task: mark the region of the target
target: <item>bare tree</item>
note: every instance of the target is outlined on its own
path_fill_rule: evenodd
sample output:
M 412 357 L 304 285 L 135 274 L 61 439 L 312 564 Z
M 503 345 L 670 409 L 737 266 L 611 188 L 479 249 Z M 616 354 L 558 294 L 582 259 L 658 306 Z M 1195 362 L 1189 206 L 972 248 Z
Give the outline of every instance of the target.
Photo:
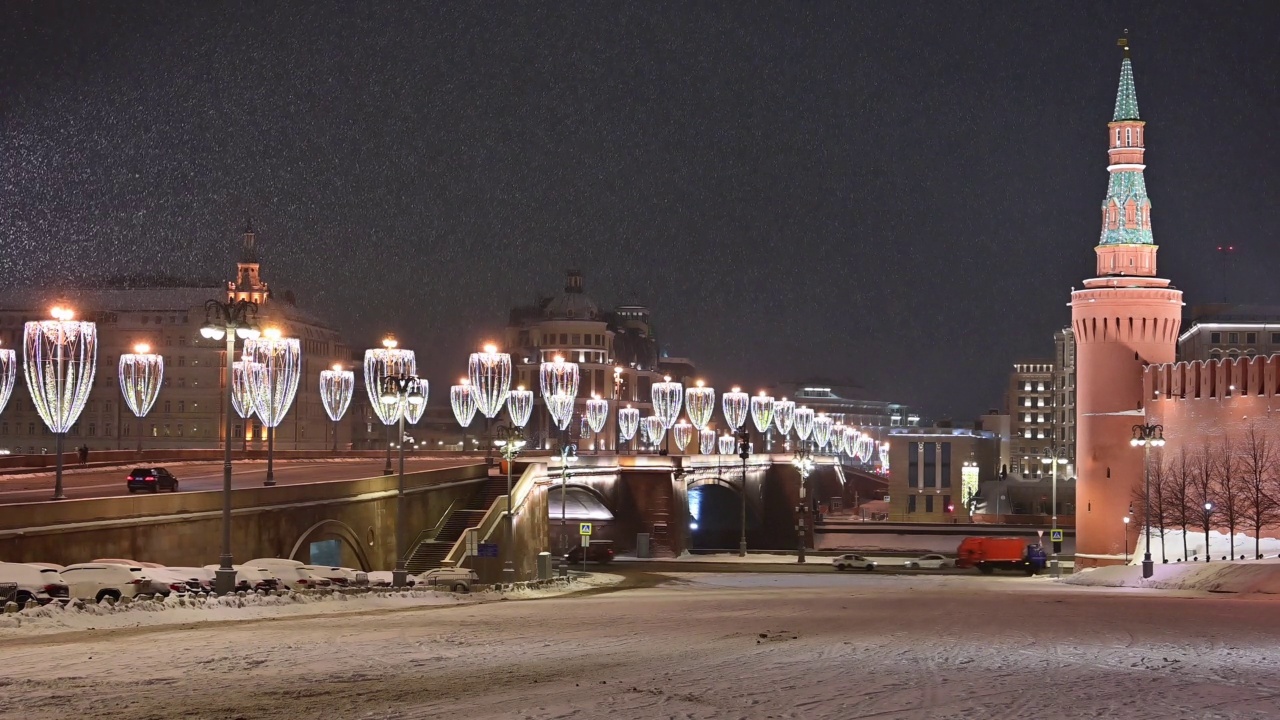
M 1171 479 L 1161 451 L 1157 450 L 1154 454 L 1149 471 L 1151 512 L 1150 519 L 1158 529 L 1161 547 L 1161 563 L 1167 563 L 1166 538 L 1166 526 L 1170 522 L 1168 496 Z
M 1190 469 L 1191 473 L 1190 478 L 1191 497 L 1195 508 L 1200 508 L 1204 519 L 1205 545 L 1204 551 L 1207 559 L 1209 558 L 1209 548 L 1210 516 L 1208 512 L 1203 512 L 1203 508 L 1206 503 L 1213 502 L 1214 496 L 1213 470 L 1215 453 L 1210 445 L 1206 440 L 1203 446 L 1191 459 Z
M 1184 446 L 1179 448 L 1178 457 L 1169 460 L 1165 472 L 1167 483 L 1165 494 L 1167 505 L 1166 515 L 1171 524 L 1178 526 L 1182 533 L 1183 549 L 1182 560 L 1190 560 L 1188 549 L 1188 530 L 1192 521 L 1201 516 L 1196 510 L 1193 482 L 1193 461 Z
M 1273 488 L 1276 476 L 1275 466 L 1280 456 L 1265 430 L 1260 430 L 1251 422 L 1239 454 L 1244 500 L 1242 519 L 1252 530 L 1255 538 L 1255 557 L 1261 556 L 1260 540 L 1263 529 L 1280 519 L 1280 503 L 1277 503 Z
M 1234 559 L 1234 539 L 1235 531 L 1242 523 L 1247 503 L 1240 456 L 1237 448 L 1229 436 L 1224 436 L 1219 443 L 1212 451 L 1211 474 L 1213 482 L 1211 491 L 1214 498 L 1215 508 L 1226 522 L 1229 533 L 1229 559 Z

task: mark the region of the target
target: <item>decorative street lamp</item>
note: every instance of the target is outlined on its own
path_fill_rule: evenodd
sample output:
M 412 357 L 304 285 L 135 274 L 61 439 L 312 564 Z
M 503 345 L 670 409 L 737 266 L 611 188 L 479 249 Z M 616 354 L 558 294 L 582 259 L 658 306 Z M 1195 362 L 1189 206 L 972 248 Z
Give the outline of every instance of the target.
M 705 455 L 712 455 L 716 450 L 716 445 L 717 437 L 715 431 L 705 428 L 699 431 L 699 446 L 700 454 Z
M 736 439 L 732 434 L 726 433 L 718 438 L 717 443 L 717 449 L 720 455 L 731 455 L 735 452 L 736 446 Z
M 584 419 L 591 432 L 596 436 L 595 450 L 598 454 L 601 439 L 601 433 L 607 423 L 609 406 L 608 401 L 603 399 L 596 393 L 586 401 Z
M 745 558 L 747 546 L 746 530 L 747 484 L 747 463 L 751 453 L 750 432 L 744 425 L 737 435 L 738 454 L 742 461 L 742 477 L 740 491 L 740 539 L 739 556 Z
M 254 400 L 254 409 L 259 418 L 268 428 L 268 462 L 264 486 L 275 486 L 273 470 L 275 429 L 283 420 L 290 408 L 295 397 L 302 369 L 300 341 L 296 338 L 284 338 L 278 328 L 269 328 L 258 338 L 248 340 L 245 345 L 245 358 L 264 365 L 263 373 L 249 375 L 250 385 Z
M 775 401 L 773 419 L 774 425 L 782 437 L 784 444 L 784 449 L 789 450 L 790 446 L 789 436 L 794 423 L 796 406 L 794 401 L 787 400 L 784 396 L 783 400 Z
M 801 480 L 799 488 L 799 508 L 797 530 L 798 565 L 805 563 L 806 538 L 805 533 L 805 519 L 809 509 L 806 497 L 807 482 L 815 467 L 814 461 L 807 449 L 802 448 L 797 451 L 792 461 L 793 466 L 797 469 Z
M 225 416 L 224 442 L 222 529 L 222 545 L 218 568 L 215 575 L 215 590 L 220 596 L 234 592 L 236 581 L 236 572 L 233 566 L 231 547 L 231 498 L 232 476 L 231 435 L 232 428 L 231 407 L 235 400 L 234 359 L 235 355 L 234 344 L 237 337 L 246 340 L 257 338 L 259 333 L 255 320 L 258 308 L 257 304 L 246 300 L 224 302 L 209 300 L 205 307 L 205 321 L 200 331 L 204 338 L 217 341 L 226 338 L 224 362 L 226 369 L 226 384 L 230 398 Z
M 339 423 L 350 405 L 354 392 L 354 372 L 343 368 L 342 364 L 335 364 L 332 369 L 321 371 L 319 381 L 319 387 L 322 404 L 329 418 L 334 424 L 333 452 L 337 453 L 337 445 L 339 429 Z
M 1045 449 L 1041 460 L 1042 464 L 1051 465 L 1051 534 L 1052 552 L 1051 559 L 1052 573 L 1055 578 L 1060 576 L 1059 552 L 1061 541 L 1052 541 L 1053 537 L 1057 536 L 1058 526 L 1058 519 L 1057 482 L 1059 465 L 1068 464 L 1067 449 L 1063 447 L 1055 450 Z M 1147 567 L 1144 563 L 1144 573 L 1148 572 Z M 1145 578 L 1151 575 L 1144 575 Z
M 383 402 L 381 388 L 383 378 L 405 375 L 416 375 L 416 357 L 414 351 L 398 348 L 398 341 L 390 333 L 382 341 L 383 348 L 372 348 L 365 351 L 363 363 L 365 385 L 371 406 L 377 416 L 387 429 L 387 442 L 384 475 L 392 475 L 391 454 L 391 426 L 395 425 L 404 411 L 403 403 L 396 401 L 389 403 Z
M 572 417 L 579 384 L 579 367 L 577 363 L 567 362 L 560 356 L 556 356 L 553 361 L 540 363 L 540 383 L 543 399 L 554 422 L 561 432 L 561 445 L 565 444 L 563 433 Z
M 1123 516 L 1124 536 L 1124 564 L 1129 564 L 1129 548 L 1127 535 L 1128 529 L 1131 519 L 1128 515 Z
M 623 443 L 620 439 L 621 433 L 620 416 L 621 404 L 622 400 L 623 376 L 624 368 L 620 365 L 614 367 L 613 374 L 613 398 L 615 405 L 615 414 L 618 416 L 615 422 L 618 438 L 615 438 L 614 445 L 615 455 L 620 455 Z
M 1205 502 L 1203 506 L 1204 512 L 1204 527 L 1206 543 L 1205 546 L 1205 563 L 1210 562 L 1210 552 L 1209 548 L 1210 538 L 1210 521 L 1214 506 L 1212 502 Z
M 812 428 L 813 433 L 812 435 L 818 450 L 822 451 L 829 445 L 834 422 L 832 418 L 824 414 L 814 417 Z
M 1154 424 L 1137 424 L 1132 427 L 1131 447 L 1142 447 L 1144 452 L 1144 514 L 1145 538 L 1144 557 L 1142 563 L 1142 578 L 1150 578 L 1153 574 L 1153 562 L 1151 552 L 1151 531 L 1149 453 L 1152 447 L 1160 448 L 1164 446 L 1165 442 L 1162 425 Z M 1056 491 L 1054 515 L 1056 527 Z M 1056 462 L 1055 464 L 1055 489 L 1056 487 Z
M 771 450 L 771 434 L 775 402 L 773 397 L 766 394 L 762 389 L 758 395 L 751 398 L 750 403 L 750 411 L 753 423 L 760 434 L 766 436 L 766 451 Z
M 724 416 L 729 429 L 734 433 L 744 426 L 747 417 L 750 400 L 748 395 L 741 391 L 739 387 L 734 387 L 732 391 L 722 395 L 722 407 Z
M 465 430 L 471 423 L 477 411 L 477 404 L 475 390 L 468 378 L 463 378 L 459 384 L 450 386 L 450 404 L 455 418 L 459 425 Z M 466 452 L 466 434 L 464 430 L 461 449 Z
M 504 584 L 510 584 L 516 582 L 516 572 L 512 560 L 514 548 L 513 540 L 512 477 L 512 463 L 527 443 L 520 426 L 499 426 L 497 438 L 494 442 L 506 462 L 507 488 L 506 498 L 505 537 L 504 542 L 506 546 L 502 575 Z M 527 422 L 527 412 L 525 418 Z
M 679 451 L 683 453 L 691 440 L 695 431 L 693 426 L 687 422 L 681 421 L 672 426 L 671 431 L 674 441 Z
M 250 433 L 250 425 L 248 421 L 254 414 L 254 405 L 252 388 L 255 377 L 265 372 L 265 367 L 260 363 L 249 360 L 240 360 L 232 362 L 232 372 L 231 393 L 232 407 L 239 417 L 245 421 L 243 436 L 243 450 L 247 452 L 247 443 Z M 228 443 L 231 441 L 228 435 Z
M 417 376 L 408 374 L 395 375 L 381 378 L 380 401 L 388 405 L 394 404 L 406 410 L 399 413 L 397 418 L 399 435 L 398 450 L 398 484 L 396 514 L 396 559 L 392 581 L 392 587 L 403 587 L 407 585 L 405 534 L 407 523 L 405 515 L 404 426 L 407 410 L 410 406 L 425 406 L 426 397 L 421 380 Z
M 501 412 L 509 394 L 512 374 L 512 362 L 510 354 L 498 352 L 495 344 L 485 344 L 482 352 L 469 354 L 468 377 L 475 393 L 477 409 L 485 417 L 485 439 L 489 440 L 489 427 L 491 420 Z
M 148 413 L 155 403 L 162 383 L 164 370 L 164 361 L 162 356 L 151 352 L 150 346 L 144 343 L 139 343 L 132 348 L 134 352 L 121 354 L 118 365 L 118 377 L 120 390 L 127 405 L 137 418 L 141 419 Z M 138 432 L 138 450 L 142 451 L 142 432 Z
M 685 394 L 686 411 L 689 419 L 693 426 L 700 431 L 706 429 L 712 417 L 715 407 L 715 388 L 705 387 L 702 380 L 697 380 L 695 387 L 686 389 Z
M 640 411 L 628 405 L 627 407 L 618 409 L 618 424 L 619 436 L 622 444 L 630 442 L 635 436 L 640 424 Z
M 813 409 L 806 407 L 800 407 L 795 410 L 794 422 L 794 426 L 799 442 L 802 447 L 809 442 L 813 429 L 815 414 Z
M 659 450 L 665 436 L 666 428 L 664 420 L 657 416 L 650 416 L 644 418 L 641 425 L 643 432 L 645 441 L 655 448 Z
M 521 385 L 509 393 L 507 401 L 507 408 L 511 422 L 515 427 L 523 429 L 530 418 L 533 406 L 534 393 Z
M 65 435 L 79 419 L 93 385 L 97 354 L 97 328 L 94 322 L 74 320 L 74 313 L 69 309 L 55 306 L 51 312 L 54 319 L 26 322 L 24 328 L 24 354 L 26 383 L 37 412 L 55 437 L 56 466 L 54 500 L 65 499 L 63 488 L 63 447 Z
M 561 466 L 561 490 L 560 494 L 561 504 L 560 540 L 561 554 L 560 568 L 562 576 L 567 576 L 568 572 L 567 563 L 568 537 L 566 531 L 566 506 L 567 480 L 569 464 L 576 462 L 578 458 L 576 444 L 563 443 L 559 451 Z
M 4 410 L 11 396 L 16 380 L 16 370 L 17 366 L 16 353 L 13 349 L 0 348 L 0 413 Z

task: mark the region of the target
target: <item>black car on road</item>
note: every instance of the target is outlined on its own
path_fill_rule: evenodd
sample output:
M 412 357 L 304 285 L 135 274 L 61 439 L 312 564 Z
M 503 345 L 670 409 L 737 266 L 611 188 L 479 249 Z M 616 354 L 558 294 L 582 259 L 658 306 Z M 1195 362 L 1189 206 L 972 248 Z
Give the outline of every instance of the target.
M 178 479 L 167 470 L 159 467 L 134 468 L 127 477 L 127 487 L 130 493 L 141 491 L 154 493 L 164 490 L 177 493 L 179 484 Z

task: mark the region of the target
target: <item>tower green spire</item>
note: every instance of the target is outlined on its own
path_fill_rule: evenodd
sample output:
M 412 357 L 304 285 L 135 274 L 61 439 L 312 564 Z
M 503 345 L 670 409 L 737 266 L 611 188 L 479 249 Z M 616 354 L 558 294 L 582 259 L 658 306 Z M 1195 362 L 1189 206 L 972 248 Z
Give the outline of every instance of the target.
M 1132 71 L 1127 38 L 1123 38 L 1116 43 L 1125 49 L 1113 118 L 1113 122 L 1140 119 Z

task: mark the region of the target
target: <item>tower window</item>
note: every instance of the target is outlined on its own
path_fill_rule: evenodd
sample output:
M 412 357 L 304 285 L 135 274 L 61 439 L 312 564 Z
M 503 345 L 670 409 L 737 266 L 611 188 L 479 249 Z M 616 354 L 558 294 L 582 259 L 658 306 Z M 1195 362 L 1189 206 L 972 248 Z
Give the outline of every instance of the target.
M 1239 333 L 1235 332 L 1230 332 L 1232 333 L 1228 333 L 1228 343 L 1233 344 L 1239 343 Z
M 1126 128 L 1125 133 L 1125 142 L 1126 146 L 1132 146 L 1132 128 Z
M 1247 332 L 1246 335 L 1246 344 L 1257 344 L 1257 332 Z

